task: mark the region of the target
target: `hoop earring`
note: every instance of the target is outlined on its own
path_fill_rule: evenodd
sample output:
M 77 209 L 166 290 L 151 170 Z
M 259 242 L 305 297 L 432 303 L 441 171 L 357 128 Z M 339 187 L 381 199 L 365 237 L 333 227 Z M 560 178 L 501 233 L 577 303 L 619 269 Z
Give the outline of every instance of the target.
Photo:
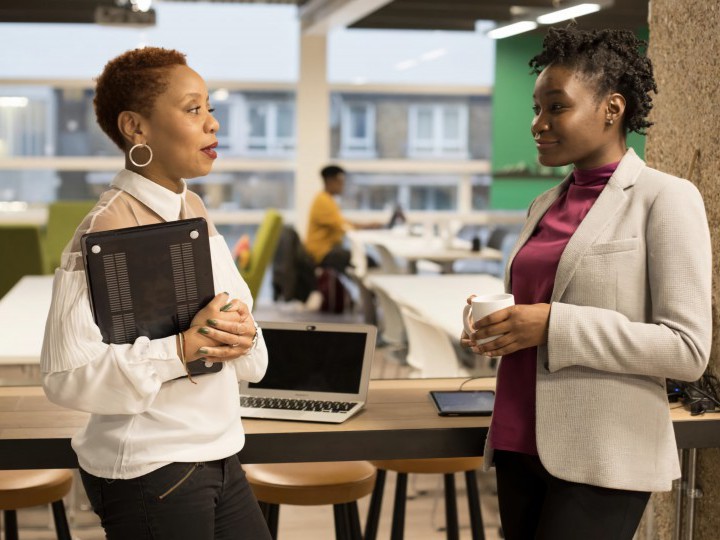
M 136 144 L 129 150 L 128 157 L 132 164 L 136 166 L 141 168 L 146 166 L 150 164 L 153 158 L 153 154 L 152 150 L 149 145 L 145 144 Z M 138 163 L 133 159 L 132 155 L 133 151 L 138 148 L 146 148 L 150 154 L 147 162 L 142 164 Z

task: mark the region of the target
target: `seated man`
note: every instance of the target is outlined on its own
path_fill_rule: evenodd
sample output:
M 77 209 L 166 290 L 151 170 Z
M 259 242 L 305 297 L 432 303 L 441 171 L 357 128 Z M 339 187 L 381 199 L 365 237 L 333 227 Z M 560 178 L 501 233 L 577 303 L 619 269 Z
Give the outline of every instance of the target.
M 321 174 L 324 184 L 324 190 L 318 194 L 314 200 L 310 210 L 306 244 L 306 249 L 318 266 L 331 268 L 343 273 L 350 263 L 351 253 L 342 244 L 346 231 L 357 228 L 365 228 L 367 227 L 350 223 L 343 217 L 338 204 L 333 196 L 342 194 L 345 180 L 345 172 L 340 166 L 330 165 L 321 169 Z M 376 225 L 371 225 L 366 228 L 376 227 Z

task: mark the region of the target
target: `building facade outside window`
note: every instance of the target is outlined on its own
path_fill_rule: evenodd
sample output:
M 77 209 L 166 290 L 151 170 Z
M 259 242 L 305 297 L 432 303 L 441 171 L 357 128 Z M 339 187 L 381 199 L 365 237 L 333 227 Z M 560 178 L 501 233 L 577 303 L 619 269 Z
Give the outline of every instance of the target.
M 370 102 L 345 102 L 342 107 L 341 134 L 341 144 L 340 153 L 343 158 L 373 158 L 377 155 L 375 143 L 375 105 Z
M 463 104 L 414 104 L 409 106 L 408 133 L 408 156 L 414 158 L 443 158 L 468 159 L 468 107 Z

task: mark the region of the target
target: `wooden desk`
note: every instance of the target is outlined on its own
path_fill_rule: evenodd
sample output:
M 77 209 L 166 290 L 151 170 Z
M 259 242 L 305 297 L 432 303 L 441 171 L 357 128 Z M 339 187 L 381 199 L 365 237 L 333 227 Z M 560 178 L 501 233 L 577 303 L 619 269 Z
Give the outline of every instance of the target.
M 372 380 L 368 404 L 365 410 L 341 425 L 255 420 L 243 420 L 247 435 L 246 445 L 240 454 L 242 462 L 333 461 L 376 459 L 450 457 L 482 455 L 490 417 L 438 417 L 427 393 L 432 389 L 456 389 L 463 379 Z M 0 387 L 0 469 L 37 468 L 77 468 L 76 457 L 70 446 L 70 439 L 87 421 L 87 414 L 60 408 L 47 401 L 40 387 Z M 720 447 L 720 414 L 692 417 L 683 408 L 670 410 L 680 448 Z M 494 379 L 481 379 L 466 384 L 465 389 L 488 389 L 494 387 Z

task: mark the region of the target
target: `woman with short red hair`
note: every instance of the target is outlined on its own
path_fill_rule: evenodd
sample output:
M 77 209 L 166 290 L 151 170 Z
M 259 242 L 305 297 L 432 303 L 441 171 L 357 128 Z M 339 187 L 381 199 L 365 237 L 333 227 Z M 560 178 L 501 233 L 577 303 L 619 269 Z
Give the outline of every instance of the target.
M 151 340 L 144 336 L 129 344 L 104 344 L 90 307 L 80 240 L 85 233 L 199 217 L 209 219 L 201 199 L 188 190 L 185 179 L 208 175 L 216 158 L 218 123 L 213 116 L 204 80 L 187 65 L 183 53 L 149 46 L 127 52 L 110 61 L 97 81 L 95 107 L 99 125 L 125 154 L 125 165 L 77 230 L 56 273 L 41 362 L 44 388 L 49 399 L 62 406 L 91 413 L 89 423 L 72 440 L 86 492 L 110 540 L 146 539 L 270 539 L 269 532 L 237 457 L 245 438 L 239 411 L 238 380 L 259 381 L 267 368 L 267 352 L 261 332 L 251 314 L 252 300 L 248 287 L 238 273 L 224 239 L 209 222 L 213 279 L 218 295 L 193 318 L 190 328 L 174 336 Z M 199 358 L 222 363 L 222 370 L 190 379 L 186 364 Z

